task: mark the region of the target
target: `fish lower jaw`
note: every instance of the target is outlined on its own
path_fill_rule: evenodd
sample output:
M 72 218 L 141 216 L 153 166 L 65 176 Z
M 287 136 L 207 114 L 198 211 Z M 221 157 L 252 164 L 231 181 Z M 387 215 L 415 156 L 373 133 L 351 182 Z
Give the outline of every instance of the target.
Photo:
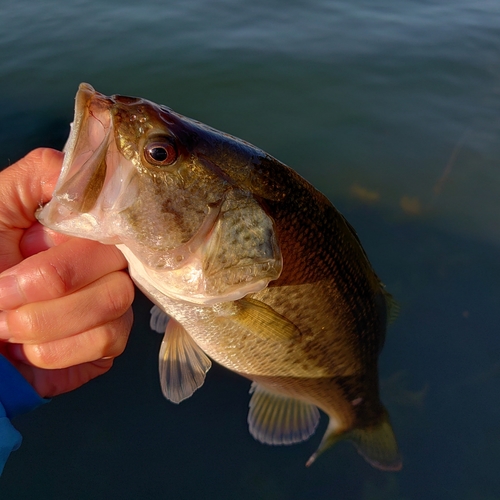
M 72 236 L 94 240 L 106 244 L 114 244 L 118 243 L 118 239 L 100 221 L 100 215 L 88 213 L 76 213 L 55 198 L 41 209 L 37 211 L 35 215 L 38 221 L 45 226 L 60 233 Z

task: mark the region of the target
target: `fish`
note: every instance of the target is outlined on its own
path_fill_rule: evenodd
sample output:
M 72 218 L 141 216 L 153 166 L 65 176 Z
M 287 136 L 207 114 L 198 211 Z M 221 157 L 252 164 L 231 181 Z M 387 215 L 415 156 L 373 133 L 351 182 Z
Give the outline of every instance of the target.
M 350 440 L 369 464 L 381 470 L 399 470 L 403 463 L 388 414 L 379 397 L 378 358 L 384 343 L 387 326 L 398 307 L 373 269 L 353 227 L 329 200 L 291 168 L 249 143 L 143 98 L 102 94 L 83 82 L 76 93 L 75 114 L 66 146 L 62 169 L 51 200 L 35 214 L 42 224 L 58 232 L 117 246 L 128 261 L 130 276 L 141 291 L 153 302 L 151 328 L 165 332 L 158 357 L 162 392 L 171 402 L 180 403 L 202 386 L 213 361 L 251 380 L 248 420 L 250 434 L 261 443 L 284 446 L 306 440 L 316 431 L 322 410 L 330 419 L 318 448 L 305 464 L 309 467 L 321 453 L 342 439 Z

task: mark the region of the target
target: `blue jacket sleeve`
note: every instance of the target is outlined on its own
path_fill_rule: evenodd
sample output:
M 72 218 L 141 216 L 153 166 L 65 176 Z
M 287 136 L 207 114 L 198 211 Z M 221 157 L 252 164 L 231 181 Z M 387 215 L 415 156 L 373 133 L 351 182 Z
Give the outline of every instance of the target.
M 30 411 L 48 401 L 40 397 L 32 387 L 8 360 L 4 357 L 0 355 L 0 475 L 2 472 L 5 464 L 11 452 L 19 448 L 22 440 L 21 434 L 11 424 L 10 419 L 18 415 Z

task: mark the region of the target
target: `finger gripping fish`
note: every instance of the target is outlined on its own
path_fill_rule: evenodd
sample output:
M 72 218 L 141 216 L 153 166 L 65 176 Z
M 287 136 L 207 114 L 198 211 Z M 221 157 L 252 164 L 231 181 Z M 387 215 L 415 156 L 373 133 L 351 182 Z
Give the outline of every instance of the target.
M 64 164 L 51 201 L 37 215 L 42 224 L 63 233 L 116 245 L 128 260 L 130 274 L 137 285 L 154 303 L 151 325 L 165 332 L 159 356 L 162 392 L 170 400 L 179 404 L 202 385 L 213 360 L 253 381 L 248 419 L 250 433 L 259 441 L 270 444 L 292 444 L 311 437 L 320 419 L 319 408 L 329 416 L 329 425 L 318 449 L 306 464 L 310 465 L 321 452 L 342 438 L 352 441 L 361 455 L 373 466 L 387 470 L 398 470 L 402 464 L 387 412 L 379 399 L 377 360 L 383 345 L 387 323 L 394 310 L 391 299 L 372 268 L 353 228 L 325 197 L 291 169 L 254 146 L 142 98 L 102 95 L 87 84 L 81 84 L 76 97 L 75 117 L 65 151 Z

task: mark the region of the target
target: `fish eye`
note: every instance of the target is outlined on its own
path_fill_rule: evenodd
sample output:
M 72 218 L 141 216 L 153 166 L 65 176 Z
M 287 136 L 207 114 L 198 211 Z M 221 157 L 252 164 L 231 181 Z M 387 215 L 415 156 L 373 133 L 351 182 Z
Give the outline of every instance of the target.
M 177 152 L 175 146 L 168 140 L 156 140 L 147 144 L 144 149 L 144 155 L 147 162 L 156 166 L 165 166 L 173 164 L 177 158 Z

